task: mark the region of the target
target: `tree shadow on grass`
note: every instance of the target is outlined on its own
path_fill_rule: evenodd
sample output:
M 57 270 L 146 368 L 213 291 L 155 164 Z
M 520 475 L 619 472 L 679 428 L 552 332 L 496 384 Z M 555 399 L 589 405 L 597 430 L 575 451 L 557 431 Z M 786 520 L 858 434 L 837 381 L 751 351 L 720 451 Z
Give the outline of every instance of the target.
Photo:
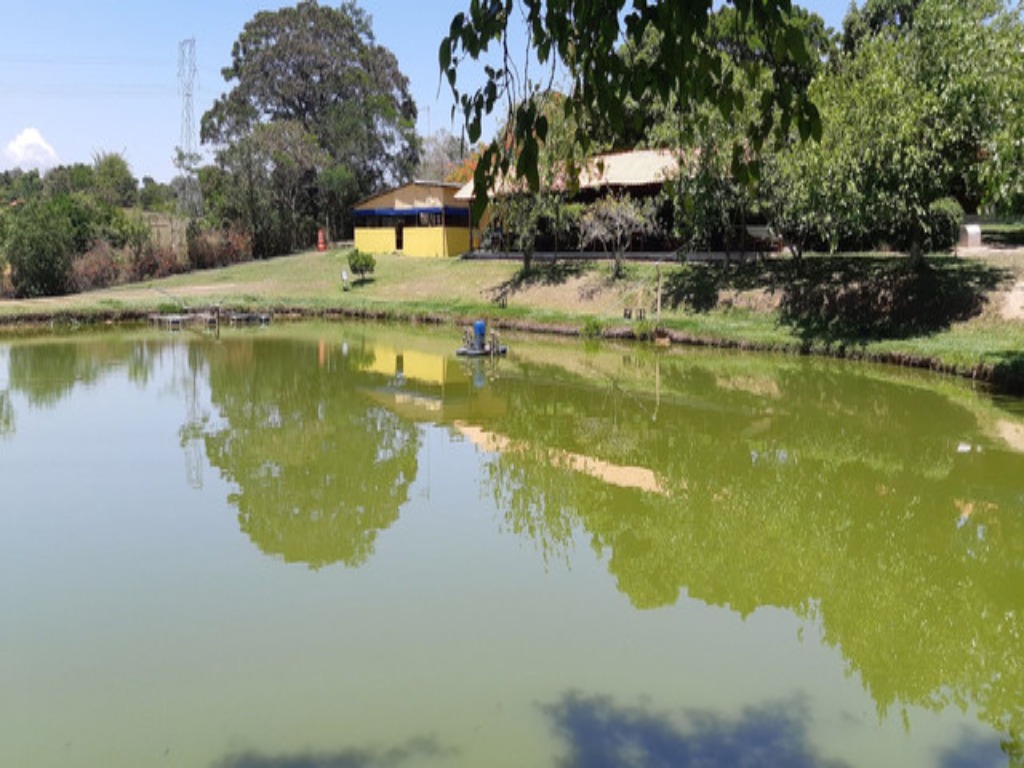
M 781 307 L 781 318 L 795 328 L 804 340 L 834 342 L 903 338 L 930 334 L 946 329 L 953 323 L 967 320 L 979 314 L 987 301 L 987 295 L 1009 276 L 1007 272 L 978 262 L 961 261 L 949 258 L 929 260 L 918 266 L 901 257 L 860 257 L 823 260 L 809 263 L 806 271 L 787 285 Z
M 992 227 L 984 228 L 982 232 L 982 241 L 985 246 L 993 248 L 1018 248 L 1024 245 L 1024 225 L 1017 224 L 998 227 Z
M 665 297 L 670 307 L 686 306 L 703 313 L 717 306 L 719 291 L 767 290 L 780 293 L 780 319 L 793 327 L 805 342 L 842 342 L 902 338 L 933 333 L 981 313 L 989 293 L 1010 277 L 1009 272 L 983 263 L 946 257 L 931 258 L 916 266 L 904 256 L 836 256 L 795 259 L 772 259 L 748 263 L 685 265 L 667 280 Z
M 508 280 L 501 283 L 490 290 L 492 301 L 504 307 L 509 298 L 517 292 L 537 285 L 548 286 L 563 285 L 571 279 L 582 275 L 591 267 L 590 262 L 574 260 L 565 262 L 553 261 L 534 265 L 528 270 L 520 269 Z

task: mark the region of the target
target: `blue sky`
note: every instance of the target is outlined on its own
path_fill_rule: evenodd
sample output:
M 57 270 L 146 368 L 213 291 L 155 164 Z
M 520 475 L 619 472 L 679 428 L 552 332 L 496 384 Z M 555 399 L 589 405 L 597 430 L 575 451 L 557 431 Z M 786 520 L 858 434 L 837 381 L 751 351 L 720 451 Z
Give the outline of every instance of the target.
M 198 74 L 193 110 L 197 131 L 200 117 L 227 87 L 219 71 L 229 63 L 231 47 L 246 22 L 261 10 L 274 10 L 284 4 L 239 0 L 148 0 L 144 2 L 92 2 L 80 0 L 42 0 L 38 2 L 1 1 L 0 10 L 5 39 L 0 51 L 0 169 L 92 161 L 97 152 L 123 153 L 137 177 L 149 176 L 166 183 L 176 174 L 172 161 L 175 147 L 181 143 L 182 100 L 178 86 L 179 42 L 195 37 Z M 361 0 L 360 5 L 371 14 L 376 40 L 395 52 L 420 111 L 418 130 L 422 135 L 444 128 L 453 129 L 450 118 L 452 102 L 446 85 L 438 90 L 437 50 L 454 14 L 468 6 L 468 0 Z M 801 5 L 823 16 L 827 24 L 839 28 L 849 0 L 804 0 Z

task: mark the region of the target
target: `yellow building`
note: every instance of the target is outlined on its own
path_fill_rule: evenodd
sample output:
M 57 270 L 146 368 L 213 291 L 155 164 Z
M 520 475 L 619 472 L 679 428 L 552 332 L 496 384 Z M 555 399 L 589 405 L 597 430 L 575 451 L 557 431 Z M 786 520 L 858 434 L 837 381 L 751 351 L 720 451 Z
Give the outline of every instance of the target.
M 461 185 L 438 182 L 415 181 L 363 200 L 353 208 L 355 246 L 358 250 L 373 254 L 396 252 L 412 256 L 438 257 L 457 256 L 467 252 L 470 246 L 469 205 L 455 199 Z

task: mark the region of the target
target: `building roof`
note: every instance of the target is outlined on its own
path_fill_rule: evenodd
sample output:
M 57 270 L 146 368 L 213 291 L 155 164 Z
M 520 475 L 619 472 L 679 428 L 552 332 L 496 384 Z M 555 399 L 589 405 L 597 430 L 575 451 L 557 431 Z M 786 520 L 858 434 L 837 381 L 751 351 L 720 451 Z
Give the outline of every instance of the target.
M 354 203 L 353 210 L 368 209 L 418 210 L 432 208 L 439 208 L 455 199 L 455 193 L 461 188 L 458 183 L 416 180 L 399 186 L 388 189 Z
M 676 151 L 665 149 L 648 149 L 598 155 L 585 162 L 579 172 L 579 189 L 627 188 L 659 185 L 675 177 L 678 173 L 679 155 Z M 473 199 L 473 180 L 461 187 L 455 196 L 455 200 L 468 201 Z M 504 179 L 496 185 L 496 194 L 508 194 L 515 186 L 513 181 Z M 566 187 L 564 179 L 559 179 L 552 186 L 560 191 Z

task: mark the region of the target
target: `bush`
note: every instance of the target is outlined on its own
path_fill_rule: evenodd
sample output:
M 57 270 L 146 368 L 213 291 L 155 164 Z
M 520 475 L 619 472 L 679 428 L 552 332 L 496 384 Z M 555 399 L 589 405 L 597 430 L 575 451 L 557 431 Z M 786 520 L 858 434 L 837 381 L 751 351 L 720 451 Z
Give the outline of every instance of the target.
M 0 298 L 13 298 L 15 293 L 11 277 L 10 266 L 0 261 Z
M 186 271 L 186 267 L 180 260 L 174 250 L 168 247 L 157 247 L 152 245 L 144 249 L 135 261 L 134 266 L 134 279 L 143 280 L 166 277 Z
M 74 252 L 74 228 L 66 211 L 59 201 L 37 199 L 30 201 L 20 208 L 9 223 L 5 244 L 6 253 L 11 270 L 11 281 L 15 294 L 19 297 L 34 297 L 64 294 L 69 287 L 72 256 Z
M 189 266 L 193 269 L 206 269 L 226 266 L 251 260 L 253 252 L 252 237 L 239 229 L 219 230 L 203 230 L 197 221 L 191 221 L 187 229 L 187 249 Z
M 640 341 L 651 341 L 655 339 L 658 329 L 655 323 L 649 320 L 640 320 L 634 324 L 633 331 L 635 338 Z
M 118 253 L 113 250 L 109 244 L 103 241 L 98 241 L 95 246 L 86 253 L 76 257 L 72 262 L 70 285 L 71 290 L 77 292 L 83 292 L 104 288 L 124 281 L 126 273 L 124 262 Z
M 958 242 L 961 229 L 965 220 L 965 214 L 962 207 L 955 199 L 947 197 L 935 201 L 929 205 L 926 220 L 925 247 L 926 251 L 946 251 L 952 249 Z
M 592 316 L 588 316 L 584 320 L 579 334 L 585 339 L 600 339 L 603 335 L 604 329 L 604 325 L 600 319 Z
M 347 257 L 349 267 L 358 280 L 363 281 L 366 276 L 374 273 L 376 264 L 375 259 L 372 254 L 367 253 L 357 250 L 353 250 Z

